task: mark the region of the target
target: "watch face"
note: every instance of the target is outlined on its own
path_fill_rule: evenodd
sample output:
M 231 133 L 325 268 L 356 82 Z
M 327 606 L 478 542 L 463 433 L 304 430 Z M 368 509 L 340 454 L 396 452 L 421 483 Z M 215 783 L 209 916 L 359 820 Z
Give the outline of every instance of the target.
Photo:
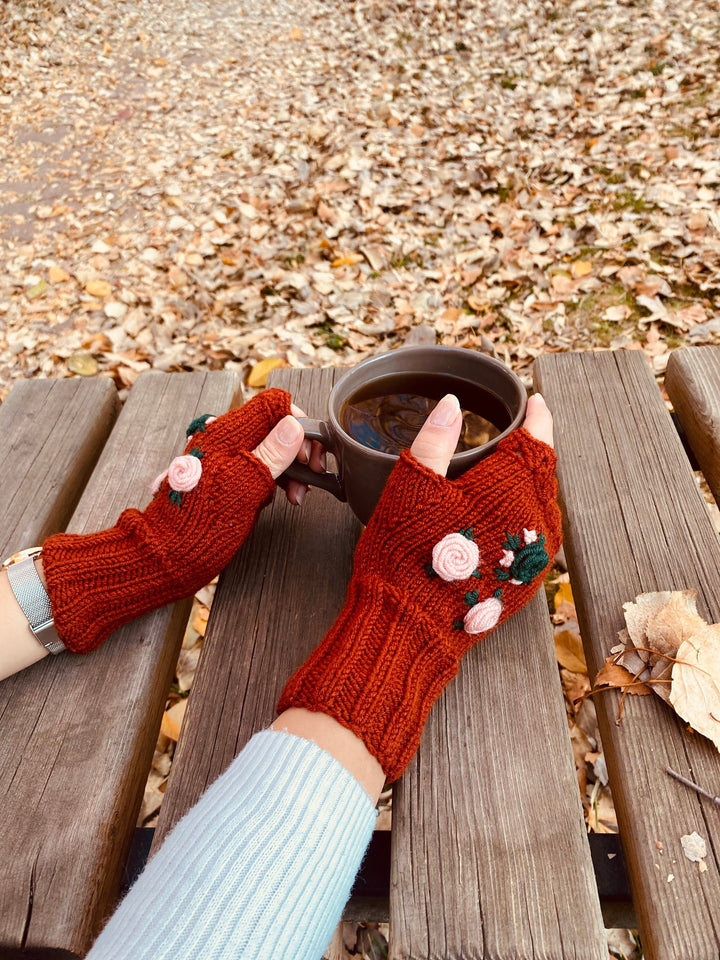
M 4 560 L 0 565 L 0 569 L 4 569 L 25 559 L 39 555 L 41 551 L 41 547 L 32 547 L 17 552 Z

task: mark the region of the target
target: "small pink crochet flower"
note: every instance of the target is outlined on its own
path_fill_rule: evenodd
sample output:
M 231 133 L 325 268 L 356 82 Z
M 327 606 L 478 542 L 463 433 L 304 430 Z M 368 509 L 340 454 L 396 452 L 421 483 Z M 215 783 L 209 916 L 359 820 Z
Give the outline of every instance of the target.
M 448 582 L 469 578 L 477 568 L 479 561 L 479 551 L 475 541 L 462 533 L 450 533 L 434 546 L 432 553 L 432 568 L 439 577 Z
M 502 611 L 502 604 L 500 600 L 495 597 L 490 597 L 484 601 L 473 606 L 464 618 L 463 625 L 465 631 L 470 634 L 477 634 L 486 632 L 492 629 L 499 621 Z
M 190 491 L 196 487 L 202 474 L 202 466 L 199 457 L 191 455 L 183 455 L 175 458 L 171 463 L 168 469 L 167 474 L 170 486 L 173 490 L 181 493 Z
M 159 491 L 163 482 L 168 475 L 168 471 L 167 469 L 157 476 L 153 482 L 151 490 L 153 496 L 155 496 Z

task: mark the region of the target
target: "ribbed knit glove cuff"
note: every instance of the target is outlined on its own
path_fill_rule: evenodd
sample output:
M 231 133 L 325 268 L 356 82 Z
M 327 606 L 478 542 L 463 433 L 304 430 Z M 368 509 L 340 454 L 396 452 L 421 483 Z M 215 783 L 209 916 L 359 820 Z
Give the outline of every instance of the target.
M 121 625 L 152 610 L 189 596 L 212 580 L 227 565 L 252 530 L 260 511 L 271 499 L 276 485 L 267 467 L 251 453 L 283 417 L 290 413 L 290 394 L 273 388 L 219 418 L 207 414 L 194 420 L 187 430 L 189 442 L 184 453 L 154 482 L 154 498 L 144 512 L 133 509 L 125 510 L 114 527 L 90 535 L 56 534 L 42 544 L 42 561 L 56 627 L 67 648 L 80 654 L 92 650 Z
M 329 714 L 360 737 L 382 766 L 389 780 L 399 777 L 417 748 L 429 708 L 456 671 L 466 650 L 522 607 L 536 592 L 561 543 L 554 451 L 521 429 L 502 441 L 495 453 L 452 482 L 421 465 L 408 451 L 402 454 L 357 548 L 346 605 L 322 644 L 285 687 L 278 709 L 300 707 Z

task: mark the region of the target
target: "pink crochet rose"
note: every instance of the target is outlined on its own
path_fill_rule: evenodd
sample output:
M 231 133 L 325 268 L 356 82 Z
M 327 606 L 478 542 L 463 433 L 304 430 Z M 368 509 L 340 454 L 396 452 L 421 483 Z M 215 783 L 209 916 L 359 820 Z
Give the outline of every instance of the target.
M 486 632 L 492 629 L 499 621 L 502 611 L 502 604 L 500 600 L 494 597 L 491 597 L 473 606 L 466 615 L 463 622 L 464 630 L 470 634 L 477 634 Z
M 199 458 L 192 455 L 183 455 L 175 458 L 171 463 L 168 469 L 167 474 L 170 486 L 173 490 L 181 493 L 190 491 L 196 487 L 202 474 L 202 466 Z
M 432 553 L 432 567 L 436 574 L 444 580 L 450 582 L 468 578 L 477 568 L 479 561 L 479 551 L 476 542 L 461 533 L 450 533 L 434 546 Z
M 153 497 L 158 493 L 163 482 L 168 475 L 168 471 L 167 469 L 157 476 L 153 482 L 151 490 Z

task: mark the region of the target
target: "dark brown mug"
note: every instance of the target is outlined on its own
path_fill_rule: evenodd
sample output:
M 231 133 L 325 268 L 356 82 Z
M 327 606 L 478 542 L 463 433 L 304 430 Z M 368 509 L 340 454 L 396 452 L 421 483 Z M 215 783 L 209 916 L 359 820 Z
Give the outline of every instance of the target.
M 399 456 L 365 446 L 346 432 L 341 423 L 341 411 L 350 398 L 375 386 L 382 393 L 382 381 L 399 375 L 442 376 L 447 393 L 462 392 L 463 383 L 481 387 L 488 396 L 493 408 L 491 417 L 480 410 L 474 411 L 492 420 L 501 433 L 487 443 L 453 454 L 447 474 L 453 479 L 493 452 L 500 441 L 523 422 L 527 397 L 525 387 L 517 376 L 502 362 L 487 355 L 467 349 L 441 346 L 417 346 L 398 349 L 361 362 L 338 381 L 330 393 L 327 420 L 299 419 L 307 438 L 317 440 L 336 458 L 339 473 L 326 472 L 319 474 L 304 465 L 295 463 L 285 472 L 285 476 L 325 489 L 342 501 L 346 501 L 362 523 L 367 523 Z

